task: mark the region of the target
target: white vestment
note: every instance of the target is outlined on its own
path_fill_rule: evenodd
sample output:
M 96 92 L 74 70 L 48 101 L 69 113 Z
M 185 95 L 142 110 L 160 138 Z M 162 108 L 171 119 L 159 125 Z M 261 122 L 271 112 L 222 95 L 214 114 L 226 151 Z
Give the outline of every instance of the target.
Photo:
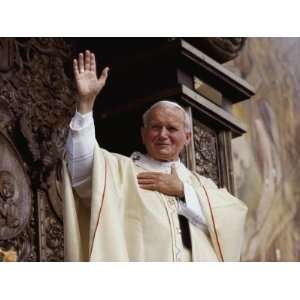
M 151 164 L 140 164 L 130 158 L 121 155 L 109 153 L 95 145 L 92 162 L 92 175 L 85 180 L 79 181 L 73 188 L 67 167 L 64 163 L 64 213 L 65 261 L 216 261 L 220 260 L 231 261 L 239 261 L 243 239 L 245 219 L 247 208 L 241 201 L 231 195 L 224 189 L 219 189 L 211 180 L 192 173 L 185 168 L 185 184 L 192 187 L 200 204 L 201 209 L 208 231 L 204 231 L 189 221 L 192 251 L 185 248 L 182 242 L 178 214 L 178 202 L 175 198 L 153 191 L 144 190 L 139 187 L 136 177 L 138 173 L 148 171 L 156 171 Z

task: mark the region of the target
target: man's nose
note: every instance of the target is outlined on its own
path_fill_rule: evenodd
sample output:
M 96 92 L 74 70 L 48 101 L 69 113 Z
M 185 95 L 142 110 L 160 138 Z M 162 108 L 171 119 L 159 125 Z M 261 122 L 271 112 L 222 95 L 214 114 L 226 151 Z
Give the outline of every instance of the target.
M 168 134 L 168 131 L 166 127 L 162 127 L 160 131 L 160 137 L 165 138 L 167 138 Z

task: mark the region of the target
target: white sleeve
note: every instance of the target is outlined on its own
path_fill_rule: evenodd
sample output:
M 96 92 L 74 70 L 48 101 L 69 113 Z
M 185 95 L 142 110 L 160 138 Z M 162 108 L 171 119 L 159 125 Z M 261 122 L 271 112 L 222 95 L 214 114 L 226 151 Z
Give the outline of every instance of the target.
M 74 187 L 80 184 L 86 180 L 91 176 L 94 150 L 96 140 L 95 135 L 95 128 L 94 123 L 93 116 L 92 112 L 82 115 L 77 111 L 71 121 L 68 135 L 66 143 L 66 147 L 67 161 L 69 171 L 71 176 L 72 186 Z
M 191 210 L 198 216 L 202 223 L 207 224 L 207 221 L 203 212 L 203 210 L 200 204 L 202 202 L 200 201 L 199 200 L 197 195 L 195 192 L 193 187 L 189 184 L 185 182 L 184 183 L 184 193 L 186 204 L 187 207 Z

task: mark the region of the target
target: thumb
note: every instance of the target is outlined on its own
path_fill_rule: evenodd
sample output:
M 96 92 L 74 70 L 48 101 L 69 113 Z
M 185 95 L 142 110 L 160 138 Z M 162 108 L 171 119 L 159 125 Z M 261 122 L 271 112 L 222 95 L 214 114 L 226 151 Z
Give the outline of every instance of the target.
M 100 76 L 98 81 L 105 82 L 108 76 L 109 68 L 110 67 L 105 67 L 107 68 L 104 68 Z

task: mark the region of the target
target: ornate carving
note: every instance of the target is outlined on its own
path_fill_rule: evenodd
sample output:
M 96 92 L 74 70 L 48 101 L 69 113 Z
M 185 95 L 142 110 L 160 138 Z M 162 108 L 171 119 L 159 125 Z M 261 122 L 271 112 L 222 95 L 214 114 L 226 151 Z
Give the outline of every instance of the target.
M 38 193 L 39 213 L 40 219 L 40 223 L 39 225 L 41 233 L 41 258 L 40 256 L 41 261 L 63 261 L 64 255 L 63 223 L 62 222 L 53 211 L 51 207 L 46 193 L 40 190 Z
M 19 214 L 18 212 L 19 192 L 16 180 L 10 172 L 6 171 L 0 171 L 0 237 L 5 238 L 9 237 L 14 235 L 14 230 L 20 226 Z
M 0 247 L 3 251 L 8 253 L 11 251 L 15 253 L 18 261 L 37 261 L 36 234 L 36 219 L 34 211 L 34 203 L 30 189 L 30 183 L 23 161 L 15 147 L 11 138 L 12 133 L 15 128 L 15 120 L 12 114 L 8 110 L 6 103 L 0 103 L 0 148 L 1 152 L 0 165 L 0 229 Z
M 204 176 L 211 178 L 216 184 L 220 184 L 220 180 L 218 172 L 218 165 L 217 156 L 218 158 L 217 149 L 217 137 L 216 133 L 202 124 L 196 119 L 194 119 L 193 124 L 194 146 L 195 150 L 196 172 Z
M 31 196 L 29 182 L 27 175 L 22 165 L 22 161 L 13 146 L 7 138 L 0 133 L 0 146 L 1 150 L 0 171 L 0 240 L 6 240 L 17 236 L 24 228 L 24 227 L 28 222 L 30 218 L 32 201 Z
M 237 57 L 239 53 L 243 48 L 247 38 L 241 37 L 209 37 L 205 38 L 188 38 L 186 39 L 208 55 L 216 60 L 221 63 L 224 63 Z
M 17 261 L 25 261 L 32 262 L 38 260 L 37 248 L 35 243 L 37 238 L 36 225 L 36 219 L 33 212 L 29 223 L 23 231 L 17 236 L 11 239 L 7 240 L 0 240 L 0 248 L 4 251 L 11 251 L 15 252 L 17 257 Z
M 8 136 L 10 135 L 13 130 L 15 121 L 13 117 L 9 112 L 7 105 L 0 103 L 0 131 L 4 134 Z
M 47 180 L 48 192 L 48 197 L 53 210 L 60 221 L 63 221 L 62 200 L 61 181 L 62 183 L 61 172 L 61 163 L 60 163 L 58 164 L 57 164 L 55 169 L 51 172 Z
M 8 72 L 12 70 L 15 64 L 15 53 L 14 42 L 14 38 L 4 38 L 0 39 L 0 76 L 6 77 L 12 73 L 8 74 Z
M 34 175 L 41 174 L 45 174 L 45 178 L 39 178 L 39 182 L 44 182 L 50 172 L 61 157 L 66 134 L 67 125 L 74 109 L 75 95 L 71 80 L 66 74 L 64 66 L 70 56 L 70 51 L 63 39 L 57 38 L 22 38 L 20 39 L 13 39 L 15 51 L 15 63 L 14 76 L 7 79 L 0 75 L 0 103 L 6 103 L 9 109 L 18 121 L 20 129 L 27 142 L 29 150 L 32 156 L 32 160 L 39 169 Z M 7 40 L 1 40 L 3 44 Z
M 62 224 L 60 224 L 56 218 L 52 217 L 48 217 L 46 220 L 47 225 L 46 226 L 46 232 L 47 234 L 46 239 L 46 243 L 48 247 L 48 254 L 47 261 L 63 261 L 64 242 L 63 235 L 63 229 Z
M 239 53 L 245 44 L 246 38 L 238 37 L 213 37 L 211 38 L 207 38 L 207 40 L 209 44 L 214 50 L 215 55 L 223 62 L 225 62 L 235 58 Z
M 56 169 L 62 156 L 69 121 L 74 112 L 75 104 L 75 90 L 68 71 L 65 66 L 70 65 L 71 51 L 63 38 L 0 38 L 0 128 L 6 140 L 11 139 L 11 149 L 17 148 L 22 155 L 19 160 L 23 166 L 26 162 L 29 167 L 19 172 L 8 167 L 0 159 L 0 170 L 9 172 L 15 179 L 17 183 L 13 188 L 8 189 L 9 184 L 5 183 L 5 191 L 1 199 L 0 223 L 5 225 L 0 231 L 0 248 L 7 251 L 11 249 L 17 251 L 18 261 L 24 261 L 44 260 L 59 261 L 63 260 L 63 240 L 62 207 Z M 33 194 L 37 196 L 36 202 L 27 203 L 26 210 L 24 206 L 26 199 L 20 177 L 26 178 L 29 174 Z M 18 201 L 16 198 L 18 193 L 16 187 L 20 187 Z M 40 248 L 40 258 L 37 254 L 38 244 Z M 3 144 L 0 138 L 0 148 L 2 153 Z M 9 198 L 9 193 L 14 195 L 15 199 Z M 43 203 L 44 210 L 39 207 L 39 203 Z M 36 216 L 34 212 L 35 208 L 38 208 Z M 27 213 L 27 222 L 24 218 Z M 8 175 L 3 175 L 7 180 Z M 38 200 L 42 197 L 43 201 Z
M 1 151 L 0 168 L 0 248 L 4 251 L 15 251 L 17 255 L 18 261 L 37 261 L 37 250 L 35 245 L 36 235 L 36 218 L 34 212 L 34 204 L 30 190 L 29 179 L 23 166 L 22 160 L 9 138 L 0 132 L 0 147 Z

